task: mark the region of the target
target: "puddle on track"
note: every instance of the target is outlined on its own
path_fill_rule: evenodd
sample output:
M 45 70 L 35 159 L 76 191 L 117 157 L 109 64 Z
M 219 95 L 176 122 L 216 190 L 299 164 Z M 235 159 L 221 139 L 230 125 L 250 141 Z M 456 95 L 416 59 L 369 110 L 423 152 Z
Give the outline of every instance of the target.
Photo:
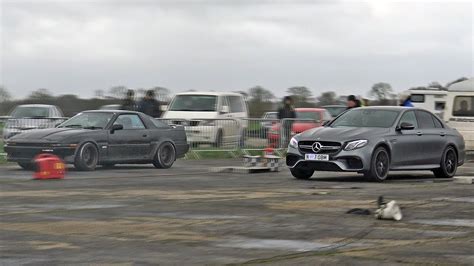
M 244 238 L 240 239 L 229 240 L 217 246 L 224 247 L 236 248 L 249 249 L 269 249 L 280 250 L 303 251 L 307 251 L 316 250 L 330 246 L 332 244 L 327 244 L 309 241 L 289 240 L 262 239 L 261 239 Z
M 416 219 L 409 222 L 415 223 L 429 225 L 434 225 L 453 226 L 474 227 L 474 220 L 472 219 L 438 219 L 434 220 L 430 219 Z

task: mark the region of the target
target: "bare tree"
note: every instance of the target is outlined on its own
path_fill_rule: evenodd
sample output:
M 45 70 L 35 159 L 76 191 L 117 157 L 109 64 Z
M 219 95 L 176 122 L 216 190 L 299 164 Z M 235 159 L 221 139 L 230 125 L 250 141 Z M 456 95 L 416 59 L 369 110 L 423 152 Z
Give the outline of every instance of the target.
M 328 92 L 324 92 L 317 98 L 320 106 L 335 104 L 337 100 L 336 99 L 337 96 L 335 92 L 329 91 Z
M 43 88 L 41 88 L 32 92 L 28 97 L 28 99 L 35 100 L 49 100 L 53 98 L 53 94 L 47 89 Z
M 117 98 L 123 98 L 125 95 L 127 90 L 128 90 L 126 86 L 120 85 L 121 86 L 116 86 L 112 87 L 109 89 L 109 93 L 112 97 Z
M 287 89 L 287 93 L 293 98 L 295 106 L 298 107 L 311 107 L 315 105 L 309 102 L 312 97 L 312 93 L 309 88 L 302 86 L 296 86 Z
M 378 101 L 383 102 L 390 99 L 392 94 L 393 94 L 393 90 L 390 84 L 384 82 L 380 82 L 373 85 L 370 92 L 370 95 L 375 97 Z
M 254 117 L 259 117 L 265 112 L 271 110 L 273 106 L 273 102 L 272 102 L 275 98 L 274 94 L 270 91 L 260 86 L 256 86 L 249 89 L 248 94 L 249 99 L 248 103 L 250 115 Z
M 7 89 L 5 87 L 1 86 L 0 87 L 0 102 L 4 102 L 12 100 L 11 99 L 11 95 Z

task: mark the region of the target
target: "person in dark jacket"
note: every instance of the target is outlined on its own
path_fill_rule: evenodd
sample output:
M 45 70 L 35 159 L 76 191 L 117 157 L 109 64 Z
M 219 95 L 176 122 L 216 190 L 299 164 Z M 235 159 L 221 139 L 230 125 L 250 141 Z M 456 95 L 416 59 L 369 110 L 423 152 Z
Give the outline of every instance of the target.
M 294 120 L 290 120 L 292 119 L 296 119 L 296 113 L 293 106 L 293 101 L 291 97 L 290 96 L 286 96 L 283 100 L 283 105 L 278 111 L 278 117 L 281 121 L 281 135 L 283 147 L 287 145 L 288 145 L 291 134 L 291 131 Z
M 122 102 L 121 107 L 122 110 L 136 111 L 137 110 L 137 106 L 135 100 L 135 94 L 133 90 L 128 90 L 126 94 L 126 96 Z
M 356 95 L 349 95 L 347 98 L 347 109 L 358 108 L 356 107 L 361 107 L 361 102 L 354 96 Z
M 145 97 L 141 100 L 138 106 L 138 111 L 146 114 L 153 117 L 157 118 L 161 117 L 161 110 L 159 102 L 155 99 L 155 94 L 153 90 L 148 90 L 146 93 Z

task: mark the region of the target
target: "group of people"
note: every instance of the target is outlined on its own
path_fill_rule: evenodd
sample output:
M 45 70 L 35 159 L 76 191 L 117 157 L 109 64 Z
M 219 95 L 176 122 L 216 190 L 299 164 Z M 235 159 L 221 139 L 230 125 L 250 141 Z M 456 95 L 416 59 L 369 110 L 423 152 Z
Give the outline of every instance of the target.
M 156 100 L 155 95 L 155 91 L 151 90 L 146 91 L 145 96 L 137 103 L 135 100 L 135 94 L 134 90 L 128 90 L 125 97 L 122 102 L 121 107 L 122 110 L 138 111 L 146 114 L 153 117 L 161 117 L 161 113 L 162 113 L 159 101 Z

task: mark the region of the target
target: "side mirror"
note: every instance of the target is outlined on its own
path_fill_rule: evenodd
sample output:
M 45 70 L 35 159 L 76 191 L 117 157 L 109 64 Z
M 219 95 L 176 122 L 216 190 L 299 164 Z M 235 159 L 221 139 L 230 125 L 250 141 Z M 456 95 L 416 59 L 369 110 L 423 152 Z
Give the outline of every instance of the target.
M 110 131 L 112 135 L 115 131 L 119 130 L 123 130 L 123 125 L 121 124 L 116 124 L 112 125 L 112 126 L 110 130 Z
M 415 129 L 415 126 L 413 124 L 405 122 L 402 122 L 398 128 L 398 130 L 411 130 Z
M 226 114 L 224 113 L 229 113 L 229 106 L 222 106 L 221 111 L 221 113 Z

